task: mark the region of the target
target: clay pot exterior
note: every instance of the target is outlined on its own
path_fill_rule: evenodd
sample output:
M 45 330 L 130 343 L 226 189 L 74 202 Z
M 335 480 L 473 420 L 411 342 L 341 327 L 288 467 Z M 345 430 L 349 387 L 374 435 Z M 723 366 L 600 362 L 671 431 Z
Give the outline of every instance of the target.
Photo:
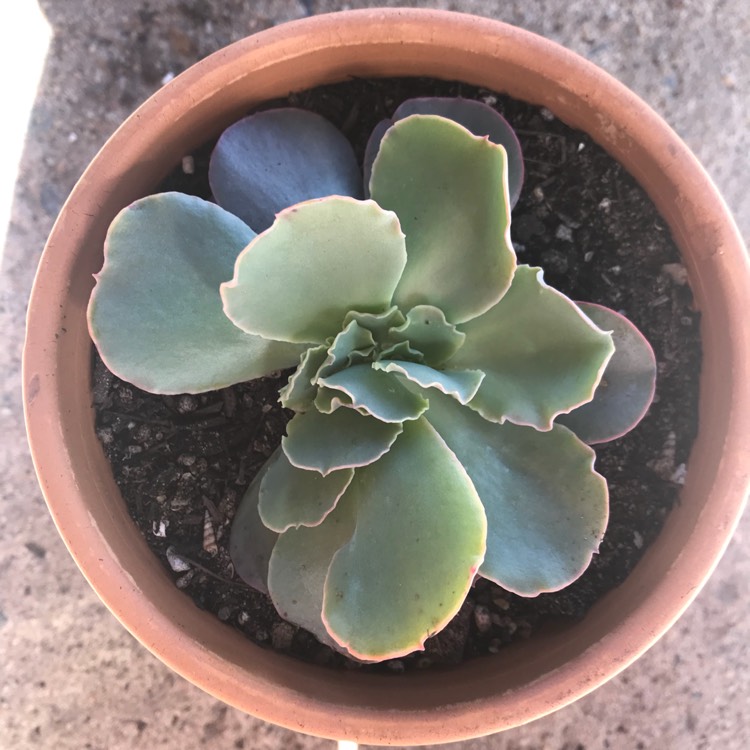
M 367 10 L 320 16 L 274 28 L 234 44 L 189 69 L 148 100 L 117 131 L 88 168 L 62 210 L 43 255 L 31 299 L 24 362 L 25 409 L 34 462 L 45 497 L 62 536 L 85 576 L 114 615 L 151 651 L 180 674 L 223 701 L 266 720 L 311 734 L 377 744 L 419 744 L 470 738 L 522 724 L 568 704 L 617 674 L 653 644 L 677 619 L 706 581 L 728 542 L 741 513 L 750 474 L 750 327 L 747 323 L 750 271 L 740 236 L 715 187 L 691 153 L 667 125 L 637 97 L 598 68 L 557 45 L 525 31 L 486 19 L 435 11 Z M 84 316 L 108 225 L 122 207 L 151 192 L 180 159 L 262 101 L 352 76 L 377 77 L 412 75 L 459 80 L 544 106 L 569 125 L 585 131 L 626 167 L 655 202 L 680 248 L 702 318 L 703 363 L 699 429 L 680 502 L 629 578 L 595 605 L 584 620 L 450 670 L 391 677 L 332 671 L 264 650 L 198 607 L 175 586 L 131 521 L 95 434 L 90 385 L 91 345 Z

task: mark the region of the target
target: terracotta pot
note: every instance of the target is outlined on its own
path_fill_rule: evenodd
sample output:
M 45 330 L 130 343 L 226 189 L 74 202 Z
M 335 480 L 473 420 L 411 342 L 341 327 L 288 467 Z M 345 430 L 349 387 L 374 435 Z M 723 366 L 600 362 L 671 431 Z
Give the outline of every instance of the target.
M 26 419 L 39 480 L 60 532 L 86 577 L 112 612 L 143 644 L 173 669 L 220 699 L 264 719 L 311 734 L 385 744 L 440 742 L 477 736 L 527 722 L 572 702 L 624 669 L 668 629 L 696 595 L 722 554 L 741 513 L 750 471 L 750 330 L 747 323 L 750 271 L 739 234 L 713 184 L 684 144 L 641 100 L 596 67 L 550 41 L 498 22 L 451 13 L 411 10 L 368 10 L 321 16 L 271 29 L 232 45 L 191 68 L 152 97 L 115 133 L 86 171 L 62 211 L 44 252 L 31 300 L 24 363 Z M 84 316 L 94 273 L 101 267 L 104 232 L 119 209 L 150 191 L 182 157 L 261 101 L 350 77 L 419 75 L 461 80 L 547 107 L 566 123 L 587 132 L 630 171 L 655 202 L 679 245 L 702 316 L 704 363 L 701 383 L 700 430 L 689 463 L 687 484 L 662 533 L 624 584 L 604 597 L 580 623 L 505 649 L 500 657 L 472 661 L 448 672 L 413 673 L 398 678 L 334 672 L 263 650 L 197 607 L 173 584 L 131 521 L 94 433 L 90 377 L 91 347 Z

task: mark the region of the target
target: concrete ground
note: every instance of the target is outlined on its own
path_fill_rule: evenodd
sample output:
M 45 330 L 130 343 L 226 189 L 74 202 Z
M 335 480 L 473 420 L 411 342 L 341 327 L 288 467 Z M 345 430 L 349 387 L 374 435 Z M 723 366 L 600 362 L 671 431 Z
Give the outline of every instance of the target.
M 40 497 L 25 443 L 20 394 L 20 359 L 26 303 L 37 261 L 55 216 L 81 171 L 121 120 L 167 79 L 207 54 L 249 33 L 310 13 L 382 5 L 450 8 L 500 18 L 561 42 L 618 76 L 667 118 L 703 161 L 734 211 L 746 237 L 750 236 L 750 46 L 750 4 L 745 0 L 486 0 L 436 0 L 425 2 L 306 0 L 39 0 L 53 32 L 35 95 L 33 41 L 46 38 L 20 22 L 39 20 L 35 0 L 15 0 L 4 5 L 2 50 L 19 53 L 3 71 L 2 90 L 15 92 L 0 123 L 3 140 L 13 143 L 4 130 L 15 116 L 26 136 L 14 187 L 12 153 L 1 169 L 12 193 L 0 197 L 13 210 L 2 261 L 1 331 L 2 357 L 0 464 L 2 487 L 0 523 L 0 748 L 54 748 L 58 750 L 148 748 L 334 748 L 334 743 L 290 733 L 228 708 L 168 671 L 116 622 L 94 596 L 65 550 Z M 750 743 L 750 608 L 750 519 L 746 517 L 712 580 L 673 630 L 625 673 L 580 702 L 533 724 L 485 739 L 451 745 L 456 750 L 614 748 L 746 748 Z M 26 129 L 24 96 L 32 108 Z

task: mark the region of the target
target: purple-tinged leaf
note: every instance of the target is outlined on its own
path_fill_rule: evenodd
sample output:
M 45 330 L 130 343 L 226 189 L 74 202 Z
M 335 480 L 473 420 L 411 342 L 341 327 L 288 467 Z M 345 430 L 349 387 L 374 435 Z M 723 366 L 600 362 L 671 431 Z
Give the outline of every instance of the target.
M 391 119 L 384 119 L 377 123 L 373 129 L 367 143 L 363 163 L 364 193 L 366 198 L 370 198 L 370 189 L 369 187 L 373 164 L 380 148 L 381 141 L 387 131 L 392 125 L 394 121 Z
M 622 315 L 608 308 L 595 304 L 578 302 L 579 308 L 601 329 L 611 331 L 615 349 L 592 400 L 568 414 L 562 415 L 556 420 L 576 433 L 580 439 L 589 444 L 601 443 L 621 437 L 635 427 L 648 410 L 654 396 L 657 370 L 655 355 L 648 341 L 632 322 Z
M 251 115 L 230 126 L 221 136 L 212 155 L 209 168 L 209 180 L 215 199 L 222 207 L 238 216 L 259 233 L 271 226 L 278 212 L 300 202 L 332 195 L 362 197 L 360 173 L 352 147 L 342 133 L 320 115 L 294 108 L 282 108 Z
M 230 534 L 230 554 L 237 574 L 250 586 L 263 593 L 268 593 L 268 573 L 270 557 L 279 535 L 265 526 L 260 517 L 258 509 L 260 486 L 270 466 L 281 452 L 279 448 L 258 472 L 244 496 L 235 515 Z

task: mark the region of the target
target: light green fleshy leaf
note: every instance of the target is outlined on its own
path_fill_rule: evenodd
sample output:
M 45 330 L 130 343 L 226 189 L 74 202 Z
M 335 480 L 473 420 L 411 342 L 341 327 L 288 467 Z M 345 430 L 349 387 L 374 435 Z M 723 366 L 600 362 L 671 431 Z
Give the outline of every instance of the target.
M 398 360 L 422 363 L 424 360 L 424 355 L 419 351 L 411 347 L 407 341 L 401 341 L 391 346 L 383 348 L 378 357 L 378 361 L 387 360 Z
M 406 100 L 394 112 L 393 119 L 397 120 L 412 114 L 434 114 L 454 120 L 465 127 L 475 135 L 482 136 L 487 135 L 491 142 L 503 145 L 508 155 L 508 182 L 511 207 L 516 204 L 520 195 L 523 180 L 524 168 L 522 152 L 517 136 L 510 124 L 499 113 L 483 102 L 453 97 L 427 97 Z
M 274 532 L 282 533 L 292 527 L 306 526 L 311 527 L 317 526 L 330 513 L 353 478 L 354 470 L 349 469 L 333 472 L 324 477 L 317 471 L 299 469 L 290 464 L 284 452 L 277 451 L 271 461 L 260 486 L 258 512 L 263 523 Z
M 607 365 L 593 400 L 565 415 L 560 416 L 556 421 L 572 430 L 586 443 L 601 443 L 618 438 L 633 429 L 644 416 L 654 397 L 657 369 L 656 359 L 652 348 L 647 340 L 631 321 L 615 311 L 595 304 L 578 302 L 578 306 L 599 328 L 612 331 L 615 352 Z
M 396 212 L 406 237 L 408 261 L 392 301 L 402 309 L 408 310 L 420 304 L 436 305 L 454 325 L 470 320 L 486 311 L 498 301 L 510 284 L 516 262 L 509 235 L 510 211 L 508 202 L 506 153 L 502 147 L 474 135 L 457 123 L 436 116 L 414 115 L 395 123 L 386 133 L 374 164 L 370 185 L 372 198 L 382 207 Z
M 352 408 L 340 408 L 330 414 L 324 414 L 315 410 L 295 415 L 287 426 L 287 435 L 282 438 L 282 447 L 289 461 L 298 468 L 314 470 L 326 475 L 337 470 L 362 466 L 372 463 L 388 452 L 402 431 L 402 425 L 386 423 L 369 416 L 362 415 Z
M 318 390 L 313 383 L 313 379 L 328 355 L 328 348 L 325 344 L 320 346 L 307 349 L 302 355 L 298 367 L 290 377 L 287 383 L 279 392 L 279 402 L 286 408 L 298 411 L 306 411 L 312 406 Z
M 402 326 L 392 328 L 389 334 L 389 341 L 408 341 L 411 346 L 421 352 L 428 363 L 434 367 L 441 365 L 458 351 L 465 339 L 465 334 L 461 333 L 454 325 L 448 323 L 443 312 L 438 308 L 431 305 L 418 305 L 407 313 L 407 320 Z
M 451 450 L 424 418 L 404 425 L 404 433 L 391 451 L 378 462 L 357 471 L 341 502 L 357 503 L 356 529 L 350 540 L 334 555 L 326 580 L 323 602 L 323 620 L 329 633 L 357 659 L 378 660 L 398 657 L 423 648 L 426 638 L 442 629 L 460 608 L 484 557 L 487 528 L 484 510 L 471 481 Z
M 371 347 L 365 349 L 352 351 L 347 357 L 347 366 L 350 366 L 372 361 L 375 354 L 375 347 Z
M 323 643 L 339 651 L 344 651 L 328 633 L 322 621 L 322 609 L 324 584 L 333 555 L 349 540 L 354 529 L 356 504 L 342 497 L 334 510 L 317 526 L 289 530 L 279 537 L 270 559 L 268 578 L 268 587 L 275 607 L 283 618 L 311 632 Z
M 362 313 L 355 311 L 350 311 L 344 319 L 344 328 L 353 320 L 357 322 L 361 327 L 371 331 L 376 342 L 382 341 L 385 337 L 388 330 L 394 327 L 400 326 L 407 321 L 397 307 L 393 306 L 384 312 L 375 314 L 371 313 Z
M 340 391 L 319 385 L 317 388 L 317 393 L 314 400 L 314 405 L 317 410 L 323 414 L 330 414 L 343 406 L 351 406 L 352 400 L 348 395 Z
M 391 307 L 391 299 L 406 262 L 404 238 L 397 217 L 371 201 L 358 201 L 351 198 L 332 196 L 295 205 L 279 213 L 273 226 L 255 239 L 237 259 L 234 278 L 221 286 L 225 314 L 242 330 L 279 341 L 323 343 L 340 331 L 343 318 L 352 310 L 376 313 Z
M 398 373 L 424 388 L 436 388 L 445 394 L 452 396 L 461 404 L 467 404 L 475 395 L 484 377 L 484 373 L 477 370 L 449 371 L 438 371 L 426 365 L 405 361 L 390 360 L 373 363 L 373 368 L 390 373 Z
M 363 350 L 368 353 L 372 351 L 375 341 L 370 330 L 359 325 L 355 320 L 351 320 L 335 338 L 328 350 L 328 355 L 315 375 L 314 382 L 317 382 L 319 378 L 325 377 L 338 371 L 350 364 L 350 357 L 354 352 Z
M 366 195 L 369 195 L 370 178 L 372 167 L 383 137 L 393 122 L 414 114 L 430 114 L 448 118 L 464 126 L 475 135 L 482 136 L 487 135 L 490 141 L 503 145 L 508 153 L 508 180 L 511 208 L 515 205 L 520 195 L 523 179 L 524 167 L 520 144 L 516 135 L 509 123 L 497 112 L 482 102 L 453 97 L 427 97 L 405 100 L 396 110 L 391 119 L 383 120 L 376 124 L 371 134 L 366 147 L 363 166 Z
M 248 585 L 263 593 L 268 593 L 268 579 L 269 559 L 279 536 L 264 525 L 258 511 L 260 486 L 271 465 L 281 451 L 278 449 L 269 459 L 256 475 L 241 501 L 234 518 L 230 534 L 230 554 L 236 572 Z
M 107 367 L 118 376 L 149 392 L 166 394 L 195 393 L 214 390 L 269 374 L 275 370 L 293 366 L 302 351 L 301 347 L 267 340 L 243 332 L 224 316 L 218 287 L 231 276 L 235 259 L 256 234 L 240 220 L 212 203 L 178 193 L 164 193 L 139 200 L 119 213 L 109 229 L 105 243 L 105 261 L 89 303 L 88 316 L 90 333 Z
M 593 470 L 594 452 L 570 431 L 558 425 L 546 433 L 508 423 L 502 425 L 485 420 L 480 415 L 441 393 L 430 391 L 430 411 L 425 416 L 454 452 L 470 476 L 486 510 L 488 522 L 487 553 L 479 573 L 508 590 L 526 597 L 563 588 L 581 575 L 598 549 L 608 521 L 608 494 L 606 480 Z
M 341 391 L 350 397 L 353 407 L 363 413 L 368 414 L 384 422 L 395 423 L 418 419 L 428 406 L 426 400 L 404 388 L 395 376 L 374 368 L 371 364 L 355 365 L 318 381 L 321 385 Z
M 463 346 L 446 364 L 451 369 L 476 368 L 486 373 L 476 397 L 468 404 L 486 419 L 502 423 L 505 419 L 520 425 L 530 425 L 542 430 L 549 430 L 555 417 L 591 400 L 605 368 L 614 350 L 611 335 L 598 329 L 571 300 L 544 283 L 541 269 L 519 265 L 510 289 L 498 304 L 482 316 L 460 327 L 467 337 Z

